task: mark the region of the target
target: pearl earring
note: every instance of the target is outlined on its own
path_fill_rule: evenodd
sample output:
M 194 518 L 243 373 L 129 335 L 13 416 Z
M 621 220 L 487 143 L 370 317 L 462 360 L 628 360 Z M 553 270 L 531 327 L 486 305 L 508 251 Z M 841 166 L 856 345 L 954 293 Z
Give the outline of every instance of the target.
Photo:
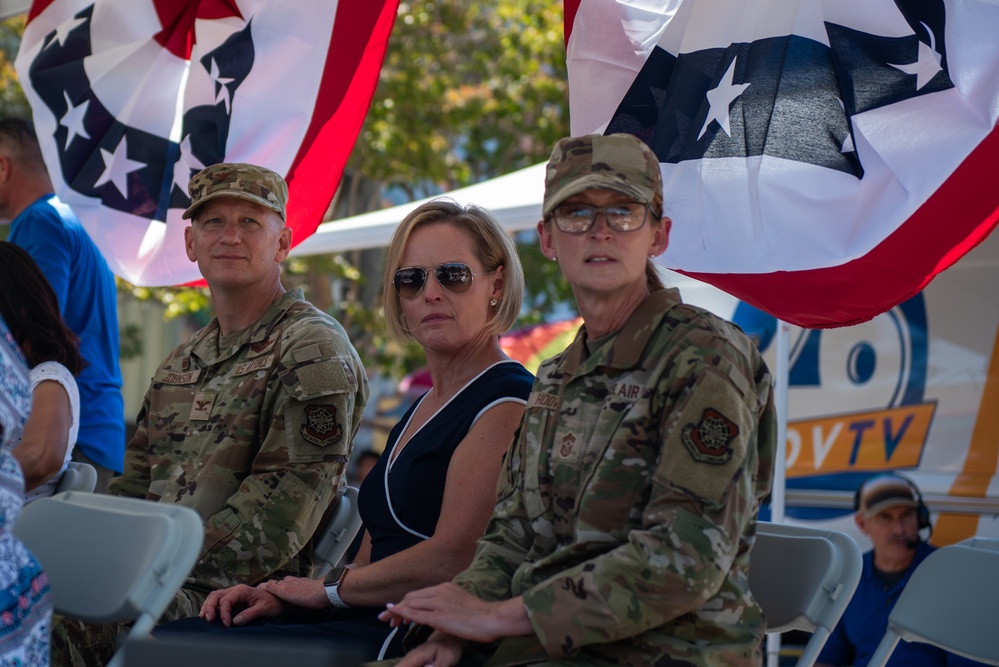
M 496 299 L 492 299 L 488 302 L 490 306 L 495 308 L 497 306 L 498 302 Z

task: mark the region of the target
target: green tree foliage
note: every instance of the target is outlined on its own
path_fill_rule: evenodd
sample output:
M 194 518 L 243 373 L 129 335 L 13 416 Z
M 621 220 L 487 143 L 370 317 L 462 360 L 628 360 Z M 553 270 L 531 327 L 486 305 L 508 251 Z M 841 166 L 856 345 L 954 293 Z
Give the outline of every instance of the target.
M 407 191 L 412 198 L 485 180 L 535 163 L 547 157 L 553 142 L 568 132 L 567 94 L 561 4 L 547 0 L 415 0 L 401 3 L 374 100 L 349 164 L 368 177 Z
M 349 161 L 348 172 L 332 207 L 337 218 L 381 207 L 378 193 L 387 193 L 399 202 L 437 194 L 494 177 L 546 160 L 555 141 L 568 133 L 568 109 L 561 4 L 543 0 L 419 0 L 401 3 L 373 103 Z M 294 266 L 297 279 L 309 286 L 309 298 L 326 306 L 344 323 L 369 367 L 398 375 L 423 363 L 418 348 L 400 349 L 386 339 L 378 312 L 383 254 L 367 252 L 340 259 L 359 269 L 340 299 L 322 299 L 323 275 L 333 276 L 336 283 L 346 278 L 342 267 L 331 267 L 328 258 L 307 258 Z M 571 301 L 571 294 L 556 265 L 540 255 L 534 233 L 518 238 L 528 286 L 522 324 L 540 321 L 558 304 Z
M 191 316 L 204 325 L 210 320 L 212 306 L 208 289 L 203 287 L 150 287 L 136 286 L 120 278 L 116 278 L 116 284 L 119 291 L 127 293 L 139 301 L 156 300 L 162 303 L 166 307 L 164 315 L 166 319 L 184 316 Z
M 15 116 L 25 118 L 30 116 L 30 108 L 22 89 L 19 84 L 13 63 L 14 58 L 17 52 L 24 29 L 26 20 L 25 15 L 0 21 L 0 112 L 4 116 Z

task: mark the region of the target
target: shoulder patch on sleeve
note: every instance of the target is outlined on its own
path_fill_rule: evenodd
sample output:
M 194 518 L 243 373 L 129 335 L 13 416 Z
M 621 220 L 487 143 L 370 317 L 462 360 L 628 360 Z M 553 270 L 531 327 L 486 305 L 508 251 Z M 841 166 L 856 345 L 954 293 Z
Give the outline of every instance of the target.
M 300 427 L 300 433 L 307 442 L 320 447 L 325 447 L 339 442 L 344 436 L 342 423 L 337 421 L 337 406 L 330 404 L 325 405 L 311 404 L 304 407 L 304 420 Z
M 690 454 L 696 461 L 718 465 L 726 463 L 731 459 L 732 455 L 731 445 L 740 432 L 736 423 L 726 417 L 720 412 L 713 408 L 705 408 L 699 421 L 695 424 L 688 424 L 682 428 L 681 439 Z

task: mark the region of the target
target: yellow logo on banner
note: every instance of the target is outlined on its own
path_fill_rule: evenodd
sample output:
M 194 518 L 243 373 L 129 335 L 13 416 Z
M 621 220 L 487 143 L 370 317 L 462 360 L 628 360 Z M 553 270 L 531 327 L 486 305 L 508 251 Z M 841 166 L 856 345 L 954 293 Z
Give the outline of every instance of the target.
M 854 413 L 825 418 L 789 422 L 787 434 L 787 478 L 822 474 L 916 467 L 919 463 L 935 409 L 935 402 L 863 413 Z

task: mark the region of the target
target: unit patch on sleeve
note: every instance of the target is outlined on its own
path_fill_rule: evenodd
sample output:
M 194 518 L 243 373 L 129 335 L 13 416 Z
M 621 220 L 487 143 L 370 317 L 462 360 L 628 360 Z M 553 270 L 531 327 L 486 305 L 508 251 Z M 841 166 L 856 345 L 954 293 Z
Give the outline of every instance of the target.
M 695 424 L 688 424 L 682 429 L 681 439 L 688 450 L 695 460 L 706 463 L 717 464 L 723 464 L 729 461 L 732 456 L 731 443 L 739 434 L 738 426 L 715 409 L 707 408 L 703 411 L 700 421 Z
M 308 442 L 321 447 L 325 447 L 339 442 L 343 435 L 342 424 L 337 422 L 337 408 L 332 405 L 306 405 L 304 411 L 305 420 L 300 429 L 301 435 Z

